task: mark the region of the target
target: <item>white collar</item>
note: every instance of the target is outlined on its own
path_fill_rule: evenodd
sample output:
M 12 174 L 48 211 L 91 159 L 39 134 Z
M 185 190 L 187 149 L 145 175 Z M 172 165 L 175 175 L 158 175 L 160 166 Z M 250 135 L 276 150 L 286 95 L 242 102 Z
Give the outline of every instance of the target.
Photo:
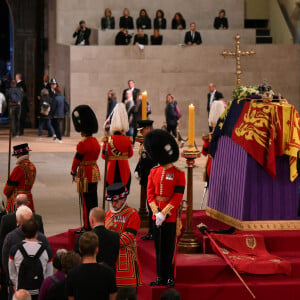
M 127 201 L 123 202 L 125 203 L 119 208 L 121 209 L 116 210 L 114 209 L 111 203 L 110 204 L 110 209 L 112 213 L 117 213 L 121 212 L 126 205 L 127 203 Z
M 29 155 L 27 154 L 28 155 L 24 155 L 18 158 L 17 159 L 16 164 L 18 164 L 22 161 L 26 159 L 29 159 Z

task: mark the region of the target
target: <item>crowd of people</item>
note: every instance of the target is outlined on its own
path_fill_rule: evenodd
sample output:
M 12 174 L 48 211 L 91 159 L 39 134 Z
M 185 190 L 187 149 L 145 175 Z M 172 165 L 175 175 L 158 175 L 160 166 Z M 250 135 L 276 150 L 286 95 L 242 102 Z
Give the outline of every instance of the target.
M 137 18 L 134 27 L 134 21 L 128 8 L 124 8 L 122 17 L 120 17 L 119 24 L 120 31 L 115 38 L 115 45 L 127 45 L 131 44 L 131 40 L 134 36 L 133 45 L 148 45 L 149 43 L 148 35 L 144 33 L 144 30 L 154 29 L 153 35 L 150 38 L 151 45 L 163 45 L 163 36 L 159 31 L 167 29 L 167 22 L 162 9 L 157 10 L 154 18 L 152 22 L 146 10 L 147 9 L 141 9 Z M 89 45 L 90 43 L 89 38 L 91 33 L 91 29 L 87 27 L 85 21 L 81 20 L 73 35 L 73 39 L 76 37 L 75 45 Z M 196 23 L 192 22 L 190 25 L 190 31 L 187 31 L 185 36 L 184 43 L 187 45 L 198 45 L 202 43 L 201 35 L 196 29 Z M 116 22 L 114 17 L 110 8 L 106 8 L 103 16 L 100 21 L 102 31 L 103 30 L 116 29 Z M 218 16 L 214 19 L 213 27 L 216 29 L 228 29 L 228 21 L 225 10 L 221 9 Z M 182 30 L 186 29 L 186 21 L 180 12 L 176 12 L 171 22 L 171 28 L 175 30 Z M 130 33 L 129 35 L 128 30 L 132 30 L 136 28 L 137 32 L 136 34 Z

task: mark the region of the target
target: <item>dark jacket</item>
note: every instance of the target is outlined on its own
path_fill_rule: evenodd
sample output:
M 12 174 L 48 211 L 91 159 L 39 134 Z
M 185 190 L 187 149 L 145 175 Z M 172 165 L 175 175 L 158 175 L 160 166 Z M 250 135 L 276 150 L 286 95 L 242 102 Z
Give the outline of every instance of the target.
M 151 29 L 152 27 L 151 23 L 151 19 L 148 17 L 143 18 L 139 17 L 136 21 L 136 25 L 137 29 Z
M 7 99 L 10 105 L 14 106 L 15 105 L 21 105 L 21 104 L 23 100 L 23 96 L 22 92 L 19 88 L 15 87 L 10 87 L 7 94 Z M 14 98 L 18 98 L 19 99 L 18 103 L 15 102 Z
M 130 29 L 134 29 L 133 18 L 130 16 L 127 17 L 129 18 L 125 18 L 123 15 L 122 17 L 120 17 L 119 27 L 121 28 Z
M 142 35 L 142 37 L 137 34 L 134 36 L 134 40 L 133 44 L 134 44 L 138 43 L 144 45 L 148 45 L 148 35 L 146 34 L 145 33 L 143 37 Z
M 181 23 L 177 23 L 176 19 L 174 18 L 173 17 L 172 24 L 172 29 L 178 29 L 177 27 L 180 25 L 182 25 L 182 29 L 186 29 L 186 23 L 184 19 L 181 20 Z
M 115 45 L 126 45 L 130 44 L 132 36 L 128 34 L 126 35 L 125 36 L 124 32 L 120 31 L 116 36 L 115 41 Z
M 201 36 L 199 32 L 197 31 L 194 32 L 194 38 L 192 38 L 192 36 L 191 31 L 187 31 L 189 32 L 186 32 L 184 42 L 186 44 L 188 44 L 190 41 L 192 44 L 197 43 L 195 44 L 200 45 L 202 42 Z
M 161 25 L 158 18 L 155 18 L 153 22 L 154 28 L 155 29 L 166 29 L 167 25 L 166 19 L 164 17 L 161 21 Z
M 52 113 L 54 118 L 64 118 L 65 114 L 65 104 L 66 100 L 64 96 L 60 94 L 55 94 L 53 103 L 52 107 L 53 109 L 53 113 Z
M 153 35 L 151 35 L 151 45 L 162 45 L 163 40 L 163 36 L 161 35 L 160 35 L 157 37 L 156 37 Z
M 216 90 L 213 100 L 213 101 L 222 99 L 224 98 L 222 93 L 221 93 Z M 210 99 L 211 93 L 208 93 L 207 96 L 207 111 L 209 114 L 210 108 Z
M 119 254 L 120 242 L 120 238 L 119 234 L 113 231 L 107 230 L 104 225 L 100 225 L 93 228 L 92 231 L 96 233 L 99 239 L 99 251 L 96 258 L 98 263 L 100 262 L 104 262 L 105 263 L 109 266 L 115 271 L 116 271 L 116 262 Z M 79 249 L 79 235 L 74 246 L 74 251 L 80 254 Z
M 85 45 L 90 45 L 89 39 L 91 32 L 91 30 L 90 29 L 86 27 L 84 31 L 80 30 L 79 31 L 75 31 L 73 34 L 73 38 L 77 37 L 75 42 L 75 46 L 76 45 L 80 44 L 83 40 L 85 41 Z
M 138 93 L 139 95 L 140 89 L 136 88 L 134 88 L 132 94 L 133 99 L 136 104 L 137 97 Z M 122 99 L 122 103 L 124 103 L 126 99 L 126 92 L 130 89 L 128 88 L 124 90 L 123 89 Z
M 168 103 L 165 109 L 165 113 L 166 121 L 167 125 L 174 126 L 176 126 L 178 120 L 176 112 L 176 103 L 175 101 L 173 102 Z
M 108 101 L 107 107 L 107 111 L 106 118 L 108 118 L 112 112 L 117 103 L 117 101 L 114 97 L 114 99 L 110 99 L 110 101 Z
M 109 18 L 110 22 L 110 28 L 108 28 L 108 18 L 104 17 L 102 18 L 101 19 L 101 28 L 102 30 L 107 29 L 115 29 L 115 21 L 114 17 L 111 17 Z
M 227 28 L 228 30 L 228 21 L 226 17 L 221 18 L 217 17 L 216 17 L 214 21 L 214 28 L 216 29 L 223 28 Z

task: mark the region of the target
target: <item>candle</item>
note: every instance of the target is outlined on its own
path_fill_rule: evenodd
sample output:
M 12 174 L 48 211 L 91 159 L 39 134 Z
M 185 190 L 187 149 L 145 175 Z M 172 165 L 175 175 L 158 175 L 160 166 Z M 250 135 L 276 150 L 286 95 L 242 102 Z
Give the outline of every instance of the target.
M 190 104 L 189 107 L 189 119 L 188 136 L 188 146 L 192 147 L 194 146 L 195 134 L 195 108 L 193 104 Z
M 145 90 L 142 94 L 142 120 L 147 120 L 147 93 Z

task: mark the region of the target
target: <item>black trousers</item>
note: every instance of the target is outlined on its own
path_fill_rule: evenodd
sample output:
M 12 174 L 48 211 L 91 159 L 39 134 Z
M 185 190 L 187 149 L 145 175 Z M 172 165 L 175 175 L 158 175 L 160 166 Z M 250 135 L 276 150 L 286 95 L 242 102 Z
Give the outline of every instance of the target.
M 98 201 L 97 188 L 98 182 L 93 182 L 95 183 L 88 183 L 88 192 L 84 193 L 81 193 L 82 200 L 83 212 L 84 228 L 87 230 L 91 230 L 91 228 L 89 222 L 89 214 L 91 209 L 98 206 Z
M 169 124 L 167 124 L 167 131 L 176 138 L 177 138 L 177 124 L 174 126 L 173 126 Z
M 57 139 L 61 140 L 62 138 L 62 128 L 61 130 L 63 118 L 54 118 L 52 119 L 52 123 Z
M 156 256 L 157 276 L 158 277 L 165 281 L 170 278 L 174 279 L 174 257 L 175 253 L 176 231 L 176 222 L 172 222 L 168 223 L 164 222 L 161 227 L 154 226 L 154 236 Z

